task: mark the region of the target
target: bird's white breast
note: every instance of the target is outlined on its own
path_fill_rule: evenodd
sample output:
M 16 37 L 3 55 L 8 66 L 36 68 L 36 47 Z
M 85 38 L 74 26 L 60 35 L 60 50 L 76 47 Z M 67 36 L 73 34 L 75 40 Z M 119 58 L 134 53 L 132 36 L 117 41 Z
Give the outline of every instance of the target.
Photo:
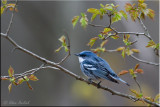
M 84 61 L 85 59 L 81 57 L 77 57 L 79 58 L 79 61 L 80 63 Z

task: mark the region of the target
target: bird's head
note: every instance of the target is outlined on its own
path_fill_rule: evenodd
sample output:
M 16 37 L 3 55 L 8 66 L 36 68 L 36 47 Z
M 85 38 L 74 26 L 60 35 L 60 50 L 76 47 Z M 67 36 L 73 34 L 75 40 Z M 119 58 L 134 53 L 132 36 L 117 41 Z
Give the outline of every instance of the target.
M 96 54 L 92 53 L 94 52 L 88 51 L 83 51 L 78 54 L 74 54 L 79 57 L 79 61 L 82 62 L 87 59 L 90 59 L 96 57 Z

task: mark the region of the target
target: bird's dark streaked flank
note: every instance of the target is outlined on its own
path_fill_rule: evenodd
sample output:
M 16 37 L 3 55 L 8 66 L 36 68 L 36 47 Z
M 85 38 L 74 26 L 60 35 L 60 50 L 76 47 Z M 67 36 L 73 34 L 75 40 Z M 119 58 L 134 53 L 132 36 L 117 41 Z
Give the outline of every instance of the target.
M 95 79 L 99 79 L 101 78 L 109 80 L 116 83 L 119 83 L 118 80 L 124 83 L 129 86 L 129 84 L 117 76 L 117 74 L 112 70 L 107 62 L 103 59 L 99 57 L 95 54 L 90 51 L 82 51 L 81 53 L 77 54 L 74 55 L 78 56 L 80 64 L 80 67 L 84 75 L 85 75 L 90 79 L 88 80 Z

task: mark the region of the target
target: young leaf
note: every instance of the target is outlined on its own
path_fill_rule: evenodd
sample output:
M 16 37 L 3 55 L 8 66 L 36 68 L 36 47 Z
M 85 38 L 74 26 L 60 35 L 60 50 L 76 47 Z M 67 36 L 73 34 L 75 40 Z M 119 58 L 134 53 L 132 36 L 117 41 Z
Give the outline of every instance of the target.
M 104 8 L 104 5 L 102 4 L 99 5 L 103 8 Z
M 108 41 L 108 40 L 104 40 L 100 45 L 101 49 Z
M 102 34 L 100 34 L 98 35 L 99 39 L 102 39 L 103 41 L 104 37 Z
M 131 49 L 132 52 L 139 53 L 139 50 L 137 49 Z
M 62 46 L 60 47 L 59 48 L 55 50 L 55 52 L 59 52 L 62 48 Z
M 81 13 L 81 17 L 82 16 L 80 20 L 81 25 L 83 28 L 87 28 L 86 27 L 88 24 L 88 20 L 85 13 Z
M 74 28 L 77 23 L 79 19 L 79 16 L 74 16 L 73 20 L 72 18 L 72 22 L 73 28 Z
M 118 76 L 119 74 L 119 76 L 122 75 L 126 74 L 130 71 L 125 70 L 121 70 L 123 71 L 119 72 Z
M 144 3 L 144 0 L 138 0 L 139 3 Z
M 153 20 L 155 15 L 155 14 L 154 10 L 150 9 L 147 10 L 149 11 L 147 15 L 147 16 Z
M 1 7 L 1 16 L 3 13 L 5 8 L 2 6 Z
M 155 97 L 154 101 L 158 101 L 160 98 L 160 94 L 157 94 Z
M 135 72 L 138 73 L 144 74 L 142 73 L 144 73 L 143 69 L 136 69 Z
M 127 47 L 126 51 L 125 51 L 128 56 L 134 53 L 128 48 L 130 47 Z
M 139 64 L 136 64 L 135 69 L 136 70 L 139 66 Z
M 67 46 L 64 46 L 66 52 L 70 51 L 69 50 Z
M 37 81 L 39 79 L 34 75 L 33 74 L 28 77 L 28 78 L 33 81 Z
M 123 48 L 122 53 L 123 54 L 121 54 L 124 59 L 125 57 L 125 48 Z
M 99 37 L 93 37 L 95 38 L 91 38 L 89 43 L 87 45 L 91 47 L 93 46 L 95 42 L 98 38 Z
M 10 93 L 12 88 L 12 83 L 10 83 L 8 87 L 9 91 Z
M 93 8 L 89 8 L 87 11 L 87 12 L 95 14 L 100 14 L 100 11 L 97 9 Z
M 28 83 L 30 82 L 26 82 L 28 86 L 31 90 L 33 90 L 32 86 Z
M 104 8 L 106 10 L 112 11 L 113 9 L 113 3 L 112 5 L 106 4 Z
M 24 80 L 27 81 L 29 81 L 29 78 L 26 76 L 24 76 Z
M 116 22 L 120 20 L 121 20 L 122 14 L 120 12 L 116 12 L 112 18 L 112 23 Z
M 7 0 L 2 0 L 2 4 L 5 4 L 3 5 L 7 4 Z
M 65 43 L 66 39 L 64 35 L 60 37 L 59 40 L 60 42 Z
M 130 15 L 132 20 L 135 21 L 138 17 L 139 13 L 138 15 L 138 11 L 134 10 L 130 10 Z
M 91 18 L 91 22 L 96 18 L 97 14 L 93 14 Z
M 121 38 L 117 35 L 113 36 L 111 36 L 112 39 L 116 39 Z
M 104 34 L 109 34 L 107 33 L 113 30 L 109 28 L 108 28 L 103 28 L 105 29 L 101 32 Z
M 125 8 L 126 11 L 128 12 L 133 8 L 131 4 L 130 3 L 126 3 Z
M 156 45 L 154 41 L 152 40 L 151 40 L 147 43 L 149 44 L 145 47 L 149 47 L 156 48 Z
M 132 89 L 129 90 L 136 95 L 138 97 L 140 97 L 138 92 L 136 90 Z
M 137 76 L 134 72 L 134 70 L 133 69 L 129 69 L 130 75 L 133 77 L 131 78 L 136 78 Z
M 115 50 L 117 51 L 121 51 L 126 47 L 120 47 Z
M 12 77 L 14 73 L 14 69 L 10 66 L 8 70 L 8 73 L 10 77 Z
M 122 10 L 119 11 L 126 20 L 128 19 L 127 14 Z
M 23 83 L 25 80 L 23 78 L 19 78 L 17 83 L 18 85 Z

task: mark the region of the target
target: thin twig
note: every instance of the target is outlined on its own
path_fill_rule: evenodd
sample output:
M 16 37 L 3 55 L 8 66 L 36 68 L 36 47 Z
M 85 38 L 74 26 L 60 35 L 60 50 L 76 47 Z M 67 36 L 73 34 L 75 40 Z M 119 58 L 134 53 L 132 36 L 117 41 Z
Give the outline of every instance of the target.
M 62 63 L 71 55 L 70 48 L 70 40 L 67 32 L 65 31 L 64 31 L 66 36 L 67 36 L 68 43 L 67 48 L 68 46 L 68 53 L 59 63 L 55 63 L 58 65 Z
M 150 62 L 148 61 L 142 60 L 132 55 L 129 56 L 136 60 L 140 62 L 141 62 L 152 65 L 159 66 L 159 63 Z
M 135 97 L 127 94 L 126 94 L 119 92 L 107 87 L 100 85 L 97 84 L 99 83 L 93 82 L 91 83 L 87 80 L 79 76 L 65 68 L 59 65 L 57 65 L 57 64 L 42 57 L 41 57 L 34 53 L 24 48 L 19 45 L 11 38 L 8 36 L 2 34 L 4 33 L 1 33 L 1 37 L 4 37 L 5 38 L 16 47 L 18 47 L 16 48 L 27 54 L 32 56 L 37 59 L 43 62 L 45 62 L 45 63 L 57 68 L 58 69 L 63 72 L 71 76 L 72 77 L 73 77 L 78 80 L 82 81 L 88 84 L 89 83 L 94 86 L 100 89 L 106 90 L 107 91 L 113 94 L 114 95 L 120 96 L 134 101 L 138 101 L 140 100 Z M 160 106 L 160 104 L 153 102 L 150 101 L 146 99 L 144 99 L 145 102 L 156 106 Z
M 17 2 L 19 1 L 16 0 L 15 5 L 13 9 L 12 15 L 10 21 L 10 22 L 6 31 L 6 32 L 7 37 L 10 31 L 11 26 L 12 26 L 14 16 L 16 5 L 17 7 Z
M 142 90 L 140 85 L 136 78 L 134 78 L 135 81 L 139 88 L 140 92 L 141 94 L 142 92 Z
M 99 27 L 106 28 L 108 26 L 98 25 L 97 25 L 89 23 L 88 25 L 95 27 Z
M 138 19 L 141 25 L 145 31 L 145 34 L 144 34 L 148 39 L 152 40 L 152 39 L 149 33 L 147 28 L 144 24 L 139 15 Z

